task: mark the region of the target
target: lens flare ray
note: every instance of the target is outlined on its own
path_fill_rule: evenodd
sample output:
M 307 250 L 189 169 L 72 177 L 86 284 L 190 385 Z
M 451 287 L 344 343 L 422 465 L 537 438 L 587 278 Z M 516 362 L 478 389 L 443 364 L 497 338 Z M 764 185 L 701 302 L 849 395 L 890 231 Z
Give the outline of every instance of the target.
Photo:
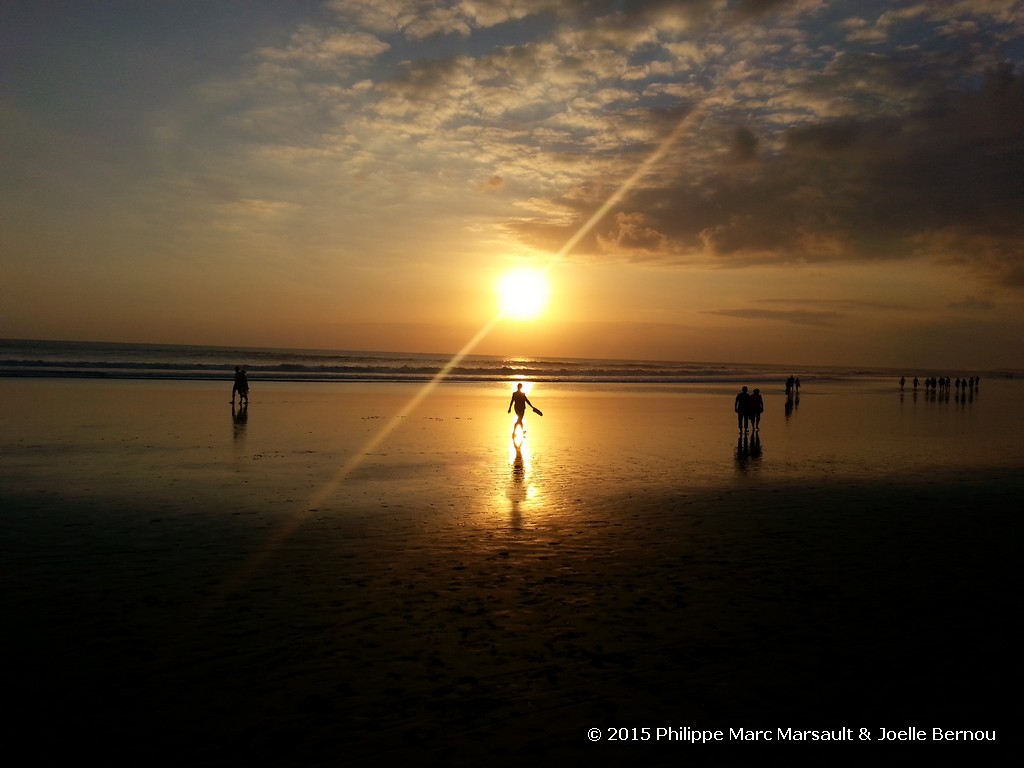
M 392 434 L 406 417 L 482 342 L 507 315 L 500 310 L 410 400 L 398 413 L 394 416 L 356 453 L 347 461 L 298 509 L 287 518 L 267 541 L 261 550 L 255 552 L 223 583 L 216 599 L 221 602 L 230 594 L 297 530 L 308 517 L 317 510 L 362 463 L 367 455 L 371 453 Z M 625 180 L 573 235 L 551 259 L 544 269 L 545 273 L 553 269 L 634 188 L 702 116 L 703 108 L 698 107 L 686 115 L 673 130 L 640 165 L 629 178 Z

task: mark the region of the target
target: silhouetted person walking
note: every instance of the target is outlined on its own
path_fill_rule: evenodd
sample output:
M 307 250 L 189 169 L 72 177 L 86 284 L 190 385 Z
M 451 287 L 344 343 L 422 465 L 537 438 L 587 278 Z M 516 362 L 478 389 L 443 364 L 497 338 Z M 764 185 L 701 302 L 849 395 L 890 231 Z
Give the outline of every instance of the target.
M 737 415 L 738 423 L 738 427 L 741 432 L 745 432 L 747 430 L 749 419 L 750 396 L 747 386 L 743 386 L 740 392 L 735 398 L 734 409 Z
M 759 424 L 761 416 L 764 410 L 764 402 L 759 389 L 755 388 L 750 396 L 748 401 L 750 421 L 754 430 L 759 430 Z
M 523 384 L 519 383 L 516 390 L 512 394 L 508 410 L 509 414 L 514 407 L 518 419 L 514 422 L 512 433 L 514 438 L 516 427 L 521 427 L 525 435 L 525 426 L 523 421 L 527 405 L 533 407 L 533 405 L 526 395 L 522 390 Z

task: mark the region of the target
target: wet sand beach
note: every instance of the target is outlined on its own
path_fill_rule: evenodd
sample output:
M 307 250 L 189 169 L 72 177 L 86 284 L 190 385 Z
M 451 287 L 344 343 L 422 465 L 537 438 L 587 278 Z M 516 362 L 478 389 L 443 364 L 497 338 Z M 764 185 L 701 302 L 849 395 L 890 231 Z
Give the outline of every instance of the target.
M 404 757 L 467 765 L 613 757 L 651 763 L 693 758 L 694 745 L 660 741 L 609 743 L 610 728 L 831 729 L 932 728 L 986 730 L 1003 728 L 1016 674 L 1020 467 L 1024 461 L 1019 383 L 987 380 L 977 398 L 935 400 L 896 391 L 894 382 L 807 383 L 797 404 L 765 382 L 766 412 L 758 440 L 737 435 L 730 384 L 679 387 L 535 385 L 529 396 L 546 415 L 527 414 L 527 438 L 518 454 L 509 441 L 508 386 L 442 384 L 411 408 L 420 387 L 409 384 L 254 384 L 245 415 L 227 405 L 230 382 L 0 380 L 0 524 L 7 700 L 18 710 L 7 719 L 8 743 L 24 738 L 41 762 L 67 746 L 110 763 L 227 765 L 270 759 L 296 765 L 374 764 Z M 826 746 L 874 755 L 894 746 L 875 741 Z M 960 745 L 991 756 L 999 744 Z

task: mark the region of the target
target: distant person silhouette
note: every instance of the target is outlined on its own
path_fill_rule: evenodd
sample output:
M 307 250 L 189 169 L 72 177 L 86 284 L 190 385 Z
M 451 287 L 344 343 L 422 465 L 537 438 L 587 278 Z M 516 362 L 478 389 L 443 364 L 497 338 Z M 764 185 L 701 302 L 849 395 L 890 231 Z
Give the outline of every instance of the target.
M 516 426 L 522 427 L 523 432 L 525 435 L 525 429 L 524 418 L 527 404 L 532 407 L 534 406 L 522 390 L 523 384 L 519 383 L 516 390 L 512 394 L 508 410 L 509 414 L 515 407 L 517 418 L 513 425 L 512 433 L 514 438 Z
M 748 429 L 750 401 L 751 396 L 748 392 L 747 386 L 743 386 L 741 390 L 736 396 L 734 404 L 734 411 L 736 412 L 738 421 L 738 427 L 741 432 L 745 432 Z
M 755 388 L 749 398 L 748 403 L 749 416 L 750 422 L 754 430 L 759 430 L 759 424 L 761 416 L 764 410 L 764 404 L 762 396 L 759 389 Z
M 235 371 L 234 380 L 231 397 L 231 404 L 234 405 L 236 392 L 239 397 L 239 405 L 243 404 L 247 406 L 248 402 L 249 386 L 245 370 L 240 368 L 239 366 L 235 366 Z

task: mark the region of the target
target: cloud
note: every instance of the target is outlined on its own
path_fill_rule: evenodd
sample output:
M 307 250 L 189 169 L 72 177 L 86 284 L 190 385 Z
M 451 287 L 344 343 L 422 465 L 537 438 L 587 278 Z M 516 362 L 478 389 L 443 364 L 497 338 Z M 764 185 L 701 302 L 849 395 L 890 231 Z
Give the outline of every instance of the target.
M 637 191 L 623 206 L 622 214 L 644 213 L 649 239 L 657 233 L 664 253 L 687 253 L 713 264 L 739 266 L 754 263 L 869 261 L 922 256 L 967 264 L 1001 283 L 1019 285 L 1024 263 L 1024 218 L 1018 214 L 1024 205 L 1024 75 L 1005 65 L 984 71 L 979 84 L 922 91 L 903 110 L 863 111 L 857 116 L 810 121 L 782 130 L 774 146 L 763 148 L 753 129 L 745 126 L 720 138 L 723 160 L 692 176 L 685 171 L 693 160 L 685 158 L 676 182 Z M 759 163 L 740 172 L 728 166 L 727 159 L 752 161 L 756 149 Z M 699 149 L 706 158 L 716 139 L 710 135 Z M 607 236 L 596 251 L 611 255 Z M 629 242 L 623 241 L 621 254 L 630 257 Z
M 411 40 L 420 40 L 436 35 L 450 35 L 469 36 L 473 30 L 493 27 L 506 22 L 540 14 L 571 10 L 576 3 L 553 0 L 455 0 L 449 3 L 438 0 L 330 0 L 324 6 L 339 18 L 349 23 L 383 34 L 400 34 Z
M 948 309 L 961 310 L 971 312 L 991 312 L 996 309 L 996 305 L 993 301 L 972 296 L 967 296 L 961 300 L 947 304 Z
M 502 189 L 505 185 L 504 179 L 499 175 L 492 175 L 483 183 L 480 186 L 481 191 L 488 192 L 496 191 Z
M 316 68 L 331 67 L 347 63 L 352 59 L 371 59 L 389 50 L 391 46 L 371 33 L 359 31 L 350 32 L 327 28 L 327 29 L 304 24 L 292 35 L 288 45 L 283 48 L 264 47 L 258 51 L 258 55 L 265 61 Z
M 780 322 L 803 326 L 827 326 L 834 325 L 843 319 L 843 314 L 829 311 L 795 310 L 777 310 L 753 308 L 710 310 L 703 313 L 755 321 L 765 321 Z
M 733 158 L 739 162 L 746 162 L 755 159 L 759 141 L 756 135 L 748 127 L 740 126 L 734 132 L 731 144 L 730 151 Z
M 605 250 L 628 251 L 635 255 L 640 254 L 656 255 L 666 253 L 669 241 L 665 235 L 649 225 L 648 217 L 642 213 L 617 213 L 614 218 L 614 228 L 597 236 L 597 247 Z
M 770 298 L 758 300 L 758 303 L 769 304 L 801 305 L 819 307 L 828 307 L 855 311 L 872 310 L 901 311 L 916 311 L 917 308 L 908 304 L 886 301 L 855 299 L 791 298 Z

